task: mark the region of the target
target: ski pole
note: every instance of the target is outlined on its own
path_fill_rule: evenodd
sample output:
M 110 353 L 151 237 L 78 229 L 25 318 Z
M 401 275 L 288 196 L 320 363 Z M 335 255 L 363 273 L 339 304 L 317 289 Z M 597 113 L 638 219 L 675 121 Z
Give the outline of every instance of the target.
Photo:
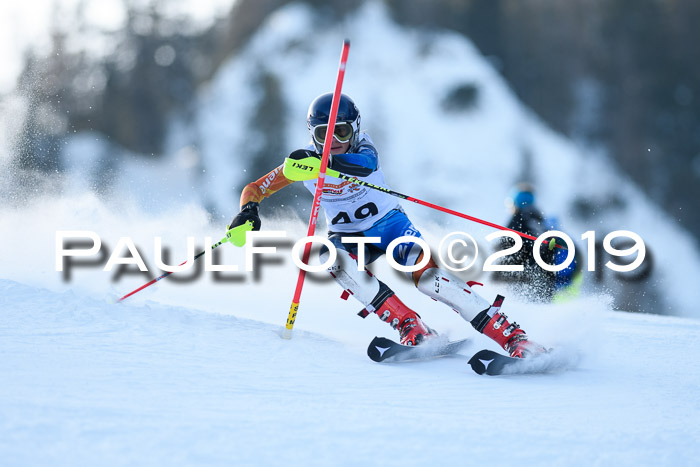
M 313 236 L 315 232 L 318 214 L 320 208 L 322 191 L 325 182 L 326 170 L 335 128 L 336 118 L 340 100 L 342 87 L 350 44 L 349 40 L 345 39 L 343 43 L 335 88 L 334 90 L 328 122 L 328 126 L 324 143 L 318 178 L 314 196 L 308 228 L 307 236 Z M 296 287 L 285 328 L 282 337 L 286 339 L 290 339 L 297 314 L 302 290 L 305 277 L 305 271 L 300 268 Z M 304 264 L 308 263 L 311 247 L 311 243 L 307 242 L 304 249 L 302 260 Z
M 513 232 L 522 237 L 535 241 L 537 238 L 531 235 L 515 230 L 484 220 L 447 208 L 428 202 L 397 192 L 390 189 L 372 184 L 358 179 L 354 177 L 345 175 L 332 169 L 327 169 L 326 174 L 333 177 L 342 179 L 363 186 L 383 192 L 390 195 L 428 207 L 475 222 L 501 230 Z M 554 247 L 567 250 L 565 246 L 558 244 L 553 237 L 549 244 L 550 249 Z M 551 242 L 554 242 L 553 246 Z
M 242 246 L 245 242 L 245 235 L 246 231 L 252 230 L 252 221 L 247 221 L 247 222 L 228 231 L 226 237 L 222 238 L 222 240 L 212 245 L 211 250 L 213 250 L 222 244 L 228 241 L 237 246 Z M 120 302 L 142 290 L 150 286 L 173 273 L 173 271 L 169 271 L 153 279 L 147 283 L 132 291 L 118 299 L 117 302 Z M 206 253 L 206 249 L 195 256 L 193 261 L 195 261 Z M 178 265 L 179 266 L 185 265 L 186 260 Z

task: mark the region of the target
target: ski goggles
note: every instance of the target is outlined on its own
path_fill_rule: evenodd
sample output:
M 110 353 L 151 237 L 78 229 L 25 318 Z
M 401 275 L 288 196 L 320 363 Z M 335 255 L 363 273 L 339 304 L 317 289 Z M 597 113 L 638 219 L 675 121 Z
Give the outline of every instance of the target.
M 345 122 L 338 122 L 335 124 L 333 136 L 338 142 L 343 143 L 350 141 L 354 133 L 354 129 L 351 123 Z M 327 133 L 328 124 L 320 124 L 312 127 L 312 136 L 316 143 L 323 145 L 325 141 Z

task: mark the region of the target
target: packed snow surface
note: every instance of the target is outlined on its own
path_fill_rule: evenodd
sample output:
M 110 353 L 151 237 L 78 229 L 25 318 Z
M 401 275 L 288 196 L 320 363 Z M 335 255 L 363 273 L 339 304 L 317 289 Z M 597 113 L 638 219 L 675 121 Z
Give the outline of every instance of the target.
M 230 300 L 231 314 L 219 314 L 154 302 L 111 304 L 68 291 L 61 293 L 0 279 L 0 373 L 4 375 L 0 391 L 0 448 L 4 465 L 508 465 L 693 465 L 700 454 L 698 417 L 700 406 L 697 384 L 700 366 L 692 351 L 699 345 L 700 323 L 686 319 L 606 311 L 604 305 L 588 302 L 543 311 L 521 310 L 519 315 L 542 341 L 570 340 L 566 349 L 578 363 L 567 371 L 543 375 L 489 377 L 475 375 L 465 361 L 472 352 L 490 345 L 486 338 L 474 335 L 474 344 L 458 357 L 417 363 L 377 364 L 366 358 L 364 345 L 373 337 L 362 321 L 347 333 L 358 338 L 335 339 L 335 309 L 324 308 L 313 298 L 300 315 L 320 320 L 331 314 L 325 325 L 334 332 L 296 330 L 291 340 L 280 339 L 281 326 L 235 316 L 236 309 L 255 308 L 262 314 L 261 297 L 239 290 Z M 386 336 L 393 336 L 391 328 L 375 319 Z

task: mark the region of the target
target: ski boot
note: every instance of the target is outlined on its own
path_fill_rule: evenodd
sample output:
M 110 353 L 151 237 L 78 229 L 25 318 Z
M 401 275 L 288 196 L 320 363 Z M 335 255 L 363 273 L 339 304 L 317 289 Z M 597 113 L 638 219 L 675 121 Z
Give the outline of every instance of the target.
M 437 336 L 437 332 L 426 326 L 422 321 L 419 315 L 410 309 L 404 316 L 398 327 L 401 336 L 400 343 L 404 345 L 412 346 L 420 344 L 423 340 Z
M 541 353 L 547 352 L 547 349 L 540 345 L 529 340 L 526 334 L 516 322 L 509 323 L 506 315 L 502 314 L 500 310 L 503 301 L 503 297 L 498 295 L 493 305 L 489 308 L 479 313 L 471 322 L 474 327 L 480 332 L 486 335 L 496 342 L 513 357 L 518 358 L 523 358 Z
M 358 314 L 363 318 L 372 312 L 377 314 L 381 320 L 386 322 L 400 332 L 400 343 L 404 345 L 413 346 L 418 345 L 426 339 L 437 336 L 437 332 L 425 325 L 418 314 L 406 306 L 390 289 L 380 282 L 381 288 L 374 301 L 375 303 L 379 302 L 378 306 L 370 304 Z

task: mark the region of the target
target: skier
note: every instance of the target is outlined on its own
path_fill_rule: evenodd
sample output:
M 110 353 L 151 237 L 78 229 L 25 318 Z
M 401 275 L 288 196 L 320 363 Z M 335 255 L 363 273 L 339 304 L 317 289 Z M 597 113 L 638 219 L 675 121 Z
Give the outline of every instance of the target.
M 513 272 L 498 272 L 493 275 L 494 280 L 514 282 L 524 287 L 527 296 L 537 301 L 551 302 L 557 300 L 557 297 L 574 296 L 580 285 L 580 259 L 578 255 L 578 248 L 570 265 L 560 271 L 547 271 L 537 264 L 533 252 L 534 241 L 523 237 L 523 245 L 519 250 L 503 258 L 500 263 L 504 265 L 523 265 L 523 271 Z M 549 230 L 560 230 L 556 219 L 546 217 L 537 206 L 534 186 L 530 183 L 520 182 L 513 188 L 506 203 L 511 212 L 511 217 L 507 224 L 508 228 L 536 237 Z M 543 241 L 540 248 L 540 257 L 545 264 L 556 265 L 562 263 L 568 254 L 567 250 L 555 248 Z M 515 243 L 511 237 L 502 237 L 501 249 L 511 248 Z M 556 238 L 557 244 L 564 244 L 563 240 Z
M 407 217 L 396 198 L 376 190 L 326 175 L 321 202 L 327 219 L 329 240 L 337 249 L 337 259 L 328 270 L 339 285 L 365 306 L 359 313 L 363 318 L 372 313 L 376 314 L 400 333 L 400 342 L 405 345 L 417 345 L 437 334 L 384 283 L 367 271 L 357 271 L 358 243 L 343 243 L 341 237 L 379 237 L 382 241 L 366 245 L 364 251 L 367 265 L 384 254 L 389 243 L 396 238 L 403 236 L 421 237 L 421 233 Z M 543 347 L 533 342 L 515 322 L 510 322 L 500 310 L 503 298 L 499 295 L 491 305 L 474 291 L 471 286 L 448 272 L 438 268 L 432 258 L 423 268 L 408 274 L 419 291 L 455 310 L 478 331 L 494 340 L 513 357 L 521 357 L 546 351 Z M 332 94 L 328 93 L 315 98 L 308 108 L 307 123 L 312 139 L 305 148 L 292 152 L 285 162 L 243 189 L 240 201 L 241 209 L 229 225 L 229 230 L 252 220 L 254 230 L 260 229 L 259 202 L 295 181 L 302 181 L 307 189 L 314 194 L 317 179 L 295 178 L 288 169 L 291 162 L 301 160 L 319 160 L 327 133 Z M 369 135 L 360 129 L 360 112 L 352 99 L 341 94 L 328 164 L 329 168 L 378 186 L 387 187 L 376 149 Z M 423 256 L 421 247 L 414 243 L 407 243 L 393 251 L 394 260 L 402 266 L 412 266 L 420 262 Z M 321 261 L 325 264 L 329 254 L 327 248 L 321 248 Z

